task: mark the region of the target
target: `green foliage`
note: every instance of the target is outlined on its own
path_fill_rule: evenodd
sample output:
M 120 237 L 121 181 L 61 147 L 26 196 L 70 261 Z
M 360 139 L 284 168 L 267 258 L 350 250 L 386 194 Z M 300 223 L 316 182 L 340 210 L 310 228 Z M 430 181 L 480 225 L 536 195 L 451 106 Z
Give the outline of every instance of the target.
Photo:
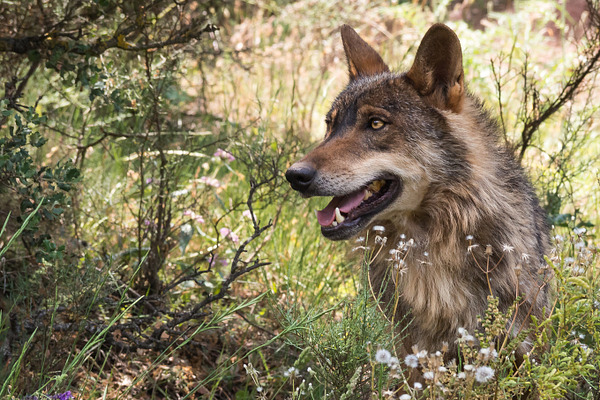
M 20 212 L 16 219 L 17 223 L 22 223 L 39 204 L 40 211 L 27 227 L 22 238 L 28 244 L 30 252 L 34 252 L 38 262 L 46 261 L 51 262 L 61 259 L 65 248 L 54 243 L 51 238 L 50 232 L 44 230 L 40 231 L 40 225 L 44 220 L 51 224 L 59 219 L 70 205 L 70 198 L 68 194 L 74 186 L 80 179 L 80 173 L 70 160 L 50 166 L 40 166 L 33 160 L 30 149 L 40 149 L 47 141 L 37 129 L 39 125 L 45 123 L 47 118 L 37 115 L 33 108 L 20 112 L 7 109 L 7 100 L 0 102 L 0 111 L 9 128 L 8 135 L 0 139 L 0 174 L 3 184 L 1 188 L 0 196 L 11 199 L 18 202 Z
M 306 326 L 297 332 L 299 340 L 298 345 L 309 350 L 305 357 L 311 360 L 310 364 L 314 373 L 311 373 L 312 395 L 319 397 L 329 395 L 338 398 L 346 398 L 350 399 L 365 396 L 375 390 L 380 393 L 396 387 L 401 381 L 401 369 L 397 358 L 392 358 L 391 353 L 395 353 L 395 346 L 402 342 L 401 329 L 395 330 L 384 316 L 376 301 L 372 297 L 367 279 L 367 264 L 362 267 L 361 288 L 354 299 L 345 301 L 314 323 Z M 400 321 L 396 327 L 408 322 Z

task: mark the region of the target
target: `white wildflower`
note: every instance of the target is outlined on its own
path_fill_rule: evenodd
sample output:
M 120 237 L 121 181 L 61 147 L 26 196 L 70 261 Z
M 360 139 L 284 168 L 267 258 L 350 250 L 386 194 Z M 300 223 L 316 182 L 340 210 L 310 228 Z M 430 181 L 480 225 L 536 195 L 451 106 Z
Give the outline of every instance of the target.
M 447 372 L 447 368 L 443 366 L 440 366 L 438 369 L 438 370 L 440 373 L 444 373 Z
M 575 259 L 572 257 L 566 257 L 564 260 L 564 264 L 567 265 L 569 265 L 575 262 Z
M 586 232 L 586 228 L 582 227 L 577 227 L 573 229 L 573 231 L 577 236 L 584 234 Z
M 531 256 L 529 254 L 525 253 L 524 252 L 521 256 L 521 260 L 525 262 L 529 262 Z
M 247 374 L 250 375 L 257 375 L 260 373 L 253 367 L 252 363 L 248 363 L 250 364 L 243 364 L 244 369 L 245 369 Z
M 421 383 L 419 382 L 415 382 L 413 386 L 415 390 L 421 390 L 423 387 Z
M 406 235 L 405 234 L 401 234 L 400 237 L 401 239 L 405 239 L 406 237 Z
M 464 372 L 460 372 L 457 374 L 457 378 L 460 379 L 466 379 L 466 373 Z
M 376 353 L 375 357 L 375 361 L 379 363 L 384 363 L 386 364 L 390 362 L 391 358 L 391 353 L 387 350 L 383 349 L 379 349 Z
M 407 394 L 404 394 L 399 397 L 399 400 L 410 400 L 412 398 L 411 395 Z
M 481 366 L 476 369 L 475 374 L 475 380 L 480 383 L 484 383 L 489 381 L 490 380 L 494 377 L 494 370 L 491 368 L 487 366 Z
M 365 238 L 364 236 L 362 236 L 358 237 L 355 241 L 356 243 L 360 243 L 364 242 Z
M 585 273 L 585 269 L 581 266 L 579 265 L 573 265 L 571 268 L 573 274 L 577 275 L 581 275 Z
M 180 229 L 182 234 L 186 236 L 192 236 L 193 232 L 193 228 L 192 225 L 188 224 L 183 224 Z
M 410 354 L 405 357 L 404 362 L 408 367 L 413 368 L 417 368 L 419 364 L 419 359 L 416 355 Z
M 376 235 L 375 238 L 375 243 L 378 244 L 385 245 L 387 242 L 387 237 L 382 237 L 378 235 Z
M 388 361 L 388 365 L 393 369 L 396 369 L 399 365 L 400 363 L 398 358 L 396 357 L 391 357 L 389 363 Z
M 469 364 L 465 364 L 467 365 L 464 365 L 463 369 L 468 372 L 469 372 L 474 370 L 474 366 Z
M 423 378 L 427 380 L 433 380 L 434 378 L 434 372 L 430 371 L 426 371 L 428 372 L 423 373 Z
M 428 252 L 424 252 L 423 254 L 426 258 L 427 256 L 428 258 L 429 254 Z
M 257 392 L 260 393 L 263 391 L 263 387 L 262 386 L 258 386 L 256 389 Z
M 469 253 L 471 253 L 478 247 L 480 246 L 477 244 L 472 244 L 467 247 L 467 252 Z
M 284 372 L 284 376 L 287 377 L 301 376 L 299 374 L 299 370 L 295 367 L 291 366 L 288 370 Z
M 466 240 L 470 240 L 469 241 L 474 239 L 473 235 L 467 235 L 466 238 Z
M 512 253 L 510 252 L 514 251 L 514 247 L 507 244 L 503 244 L 503 252 Z
M 383 232 L 385 231 L 385 227 L 380 225 L 376 225 L 372 227 L 372 230 L 378 232 Z

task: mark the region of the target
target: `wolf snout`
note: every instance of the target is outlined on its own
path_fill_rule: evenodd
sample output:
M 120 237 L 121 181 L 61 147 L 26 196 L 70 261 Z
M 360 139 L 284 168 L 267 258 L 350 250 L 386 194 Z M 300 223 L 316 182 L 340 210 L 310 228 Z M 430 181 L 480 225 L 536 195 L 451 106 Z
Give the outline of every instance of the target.
M 309 165 L 305 164 L 294 164 L 286 171 L 285 175 L 286 179 L 290 182 L 292 188 L 297 191 L 302 192 L 307 191 L 314 179 L 318 171 L 313 167 Z

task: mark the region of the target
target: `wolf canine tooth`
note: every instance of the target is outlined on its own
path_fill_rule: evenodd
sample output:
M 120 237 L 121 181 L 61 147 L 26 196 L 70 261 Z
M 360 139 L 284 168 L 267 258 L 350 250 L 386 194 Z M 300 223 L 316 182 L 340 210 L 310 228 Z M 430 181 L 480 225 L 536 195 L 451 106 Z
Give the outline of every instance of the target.
M 362 200 L 367 200 L 374 194 L 371 191 L 367 189 L 364 194 L 364 199 Z
M 331 225 L 331 226 L 335 227 L 339 224 L 335 221 L 333 221 Z
M 343 223 L 345 219 L 346 218 L 342 216 L 338 207 L 336 207 L 335 210 L 335 219 L 337 223 Z

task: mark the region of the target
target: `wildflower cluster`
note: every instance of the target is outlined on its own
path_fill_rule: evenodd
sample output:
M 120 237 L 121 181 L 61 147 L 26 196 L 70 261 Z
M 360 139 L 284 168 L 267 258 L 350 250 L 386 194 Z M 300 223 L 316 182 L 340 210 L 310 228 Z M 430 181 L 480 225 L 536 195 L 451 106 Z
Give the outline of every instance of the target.
M 235 157 L 229 152 L 220 148 L 218 148 L 213 155 L 214 156 L 212 157 L 219 158 L 226 161 L 231 162 L 235 160 Z
M 445 356 L 448 351 L 449 347 L 446 343 L 440 351 L 431 352 L 420 350 L 417 346 L 413 346 L 413 353 L 406 356 L 403 361 L 408 370 L 419 369 L 422 374 L 423 382 L 415 382 L 412 387 L 403 388 L 415 398 L 419 398 L 419 391 L 424 390 L 430 394 L 445 396 L 450 393 L 454 394 L 464 391 L 465 394 L 480 390 L 485 390 L 485 385 L 493 381 L 496 374 L 495 365 L 498 355 L 492 342 L 489 347 L 478 348 L 479 341 L 465 329 L 460 328 L 457 343 L 461 350 L 460 361 L 453 359 L 450 363 L 445 363 Z
M 586 237 L 587 229 L 583 227 L 577 227 L 572 230 L 572 234 L 565 238 L 563 235 L 558 234 L 553 237 L 553 246 L 551 254 L 551 260 L 556 265 L 562 265 L 570 270 L 573 275 L 583 275 L 586 271 L 586 266 L 593 265 L 593 261 L 595 254 L 594 249 L 586 243 Z
M 387 399 L 395 399 L 397 382 L 400 382 L 402 371 L 401 361 L 389 351 L 383 348 L 379 348 L 375 353 L 371 369 L 373 374 L 377 370 L 387 373 L 387 379 L 384 379 L 387 389 L 382 391 L 382 395 Z M 374 382 L 374 374 L 372 377 L 372 382 Z

